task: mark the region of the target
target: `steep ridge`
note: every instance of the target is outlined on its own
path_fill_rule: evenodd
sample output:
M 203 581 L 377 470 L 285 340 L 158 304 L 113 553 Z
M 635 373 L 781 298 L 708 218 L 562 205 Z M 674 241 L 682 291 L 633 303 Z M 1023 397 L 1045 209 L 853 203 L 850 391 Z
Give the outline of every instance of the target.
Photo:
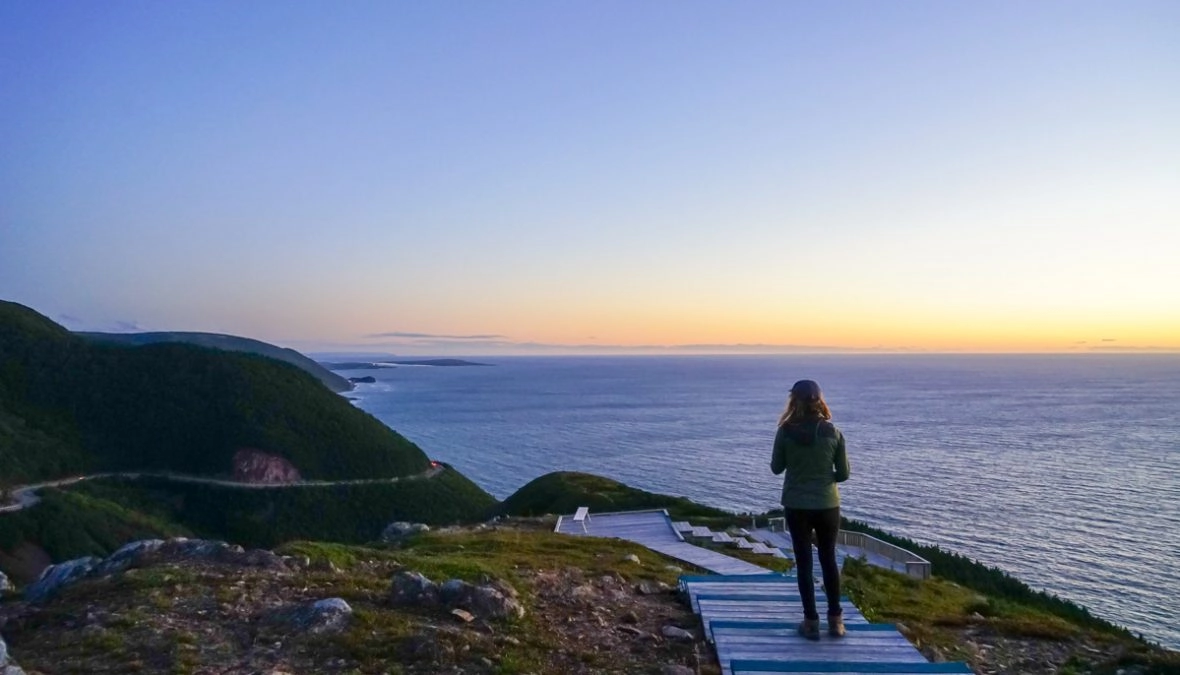
M 420 448 L 327 389 L 302 369 L 265 357 L 174 343 L 157 343 L 132 349 L 85 341 L 27 307 L 0 301 L 0 444 L 0 483 L 9 484 L 105 470 L 165 470 L 204 475 L 229 475 L 234 454 L 244 447 L 287 459 L 305 478 L 334 479 L 395 477 L 419 473 L 429 468 L 429 460 Z
M 332 372 L 323 366 L 297 351 L 250 338 L 222 334 L 199 332 L 152 332 L 130 333 L 78 332 L 74 334 L 93 341 L 125 346 L 138 346 L 161 343 L 182 343 L 222 350 L 255 354 L 290 363 L 314 376 L 332 391 L 343 392 L 353 388 L 352 384 L 345 378 Z

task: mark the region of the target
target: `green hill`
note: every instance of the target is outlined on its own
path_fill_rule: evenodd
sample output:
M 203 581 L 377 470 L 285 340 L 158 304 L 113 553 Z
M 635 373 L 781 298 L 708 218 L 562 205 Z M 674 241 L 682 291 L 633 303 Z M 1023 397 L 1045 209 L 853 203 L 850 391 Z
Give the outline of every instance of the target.
M 422 450 L 327 388 L 305 371 L 275 359 L 178 343 L 157 343 L 130 349 L 80 338 L 25 306 L 0 300 L 0 448 L 0 486 L 79 473 L 119 470 L 160 470 L 203 475 L 229 475 L 235 451 L 248 447 L 287 459 L 308 479 L 380 478 L 412 475 L 426 470 L 430 462 Z
M 499 514 L 515 516 L 533 516 L 545 514 L 573 513 L 579 506 L 587 506 L 594 512 L 665 508 L 674 519 L 694 518 L 706 522 L 714 518 L 733 520 L 737 515 L 729 512 L 701 505 L 684 498 L 643 491 L 602 476 L 575 472 L 555 472 L 538 477 L 515 492 L 501 504 Z
M 128 346 L 140 346 L 165 342 L 175 342 L 228 351 L 251 353 L 287 362 L 308 372 L 325 384 L 328 388 L 336 392 L 343 392 L 354 388 L 347 379 L 336 374 L 295 350 L 248 338 L 221 334 L 198 332 L 154 332 L 132 333 L 78 332 L 74 334 L 93 341 Z

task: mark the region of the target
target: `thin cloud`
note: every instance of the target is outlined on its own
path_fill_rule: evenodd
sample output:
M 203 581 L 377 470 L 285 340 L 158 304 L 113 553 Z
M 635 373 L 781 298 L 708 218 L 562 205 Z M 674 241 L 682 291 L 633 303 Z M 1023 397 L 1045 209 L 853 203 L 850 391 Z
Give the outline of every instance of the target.
M 365 336 L 366 338 L 373 339 L 395 338 L 404 339 L 450 340 L 500 340 L 505 339 L 505 336 L 492 334 L 460 335 L 452 335 L 408 332 L 394 331 L 390 332 L 371 334 Z
M 1170 346 L 1152 345 L 1142 346 L 1120 345 L 1096 345 L 1089 348 L 1091 351 L 1108 352 L 1143 352 L 1166 353 L 1180 353 L 1180 346 Z

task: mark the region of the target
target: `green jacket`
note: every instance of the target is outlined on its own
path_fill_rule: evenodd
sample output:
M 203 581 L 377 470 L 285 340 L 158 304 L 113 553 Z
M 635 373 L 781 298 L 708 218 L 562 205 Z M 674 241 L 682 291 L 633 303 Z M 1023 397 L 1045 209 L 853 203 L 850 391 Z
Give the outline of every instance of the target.
M 829 422 L 817 420 L 794 424 L 785 424 L 777 429 L 770 468 L 775 475 L 785 472 L 781 501 L 784 508 L 821 510 L 840 506 L 840 497 L 836 484 L 850 478 L 850 468 L 842 432 Z

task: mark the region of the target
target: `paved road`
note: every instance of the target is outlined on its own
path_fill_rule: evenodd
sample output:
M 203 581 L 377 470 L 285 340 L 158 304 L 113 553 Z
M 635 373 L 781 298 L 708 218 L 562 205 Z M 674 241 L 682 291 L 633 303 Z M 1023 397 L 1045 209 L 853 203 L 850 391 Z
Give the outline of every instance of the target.
M 149 472 L 121 472 L 103 473 L 73 477 L 10 488 L 10 503 L 0 506 L 0 514 L 18 511 L 32 506 L 40 501 L 37 491 L 47 487 L 58 487 L 73 484 L 81 481 L 113 477 L 119 477 L 135 479 L 141 477 L 152 477 L 179 482 L 199 483 L 246 489 L 265 489 L 301 487 L 319 487 L 323 486 L 396 483 L 401 480 L 416 480 L 433 478 L 445 470 L 445 465 L 437 464 L 424 472 L 410 476 L 374 479 L 358 479 L 335 481 L 313 480 L 285 483 L 247 483 L 207 477 L 181 474 Z

